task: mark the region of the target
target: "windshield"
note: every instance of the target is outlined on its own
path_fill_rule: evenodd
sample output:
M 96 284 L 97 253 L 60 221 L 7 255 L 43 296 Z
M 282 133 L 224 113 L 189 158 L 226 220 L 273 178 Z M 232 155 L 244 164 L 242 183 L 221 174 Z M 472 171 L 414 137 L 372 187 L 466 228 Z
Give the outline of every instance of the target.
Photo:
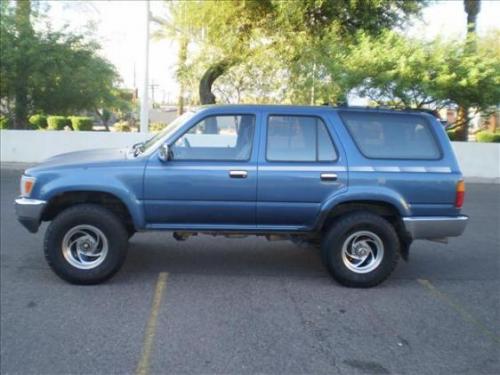
M 145 152 L 155 147 L 156 144 L 166 138 L 175 131 L 193 116 L 197 112 L 193 111 L 187 111 L 182 115 L 178 117 L 173 121 L 165 127 L 165 128 L 143 143 L 139 144 L 135 147 L 135 155 Z

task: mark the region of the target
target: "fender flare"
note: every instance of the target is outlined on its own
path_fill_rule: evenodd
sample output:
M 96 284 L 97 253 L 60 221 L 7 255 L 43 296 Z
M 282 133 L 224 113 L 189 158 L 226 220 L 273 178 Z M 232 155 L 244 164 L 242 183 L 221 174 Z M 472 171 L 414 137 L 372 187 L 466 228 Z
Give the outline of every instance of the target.
M 321 206 L 317 221 L 314 226 L 315 230 L 321 228 L 333 210 L 339 205 L 345 203 L 367 202 L 374 203 L 382 203 L 394 207 L 401 217 L 411 216 L 411 212 L 410 207 L 401 194 L 389 188 L 381 186 L 371 186 L 369 187 L 351 187 L 341 193 L 330 196 Z
M 141 201 L 136 197 L 135 193 L 122 184 L 120 181 L 110 178 L 103 178 L 108 181 L 98 185 L 93 182 L 83 182 L 79 181 L 76 183 L 68 181 L 64 178 L 51 181 L 45 185 L 41 195 L 48 203 L 56 197 L 65 193 L 78 192 L 87 192 L 104 193 L 109 194 L 117 198 L 127 209 L 132 219 L 135 229 L 145 228 L 145 221 L 144 212 Z M 113 179 L 112 183 L 109 182 Z

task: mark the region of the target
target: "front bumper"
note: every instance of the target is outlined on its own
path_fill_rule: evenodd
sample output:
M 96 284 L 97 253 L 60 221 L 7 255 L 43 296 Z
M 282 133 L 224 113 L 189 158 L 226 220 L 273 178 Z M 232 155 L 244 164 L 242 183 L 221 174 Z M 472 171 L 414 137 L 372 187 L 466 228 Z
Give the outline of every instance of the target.
M 32 233 L 36 233 L 40 225 L 42 212 L 46 205 L 46 201 L 33 199 L 23 198 L 19 198 L 15 200 L 15 208 L 18 219 L 19 222 Z
M 468 217 L 464 215 L 453 217 L 406 217 L 402 219 L 405 226 L 406 230 L 413 239 L 434 239 L 459 236 L 464 232 L 466 225 L 468 221 Z

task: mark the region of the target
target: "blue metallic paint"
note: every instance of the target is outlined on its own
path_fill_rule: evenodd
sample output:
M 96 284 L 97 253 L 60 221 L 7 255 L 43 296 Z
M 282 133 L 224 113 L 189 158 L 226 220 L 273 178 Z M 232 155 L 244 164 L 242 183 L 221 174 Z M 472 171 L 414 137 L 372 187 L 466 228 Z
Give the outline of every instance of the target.
M 256 126 L 254 134 L 252 152 L 249 160 L 236 162 L 220 161 L 161 161 L 158 157 L 157 153 L 153 153 L 149 159 L 144 180 L 144 203 L 146 220 L 150 223 L 161 224 L 182 224 L 188 226 L 218 224 L 233 225 L 247 225 L 256 227 L 255 209 L 256 203 L 258 141 L 260 137 L 260 111 L 255 109 L 239 111 L 217 111 L 216 114 L 247 114 L 256 116 Z M 179 136 L 213 112 L 209 110 L 202 112 L 193 118 L 165 143 L 173 144 Z M 248 173 L 246 178 L 230 178 L 229 174 L 230 170 L 242 170 Z
M 37 178 L 31 197 L 47 201 L 66 191 L 99 191 L 113 194 L 127 206 L 137 229 L 245 231 L 261 232 L 313 230 L 326 213 L 338 204 L 357 200 L 385 202 L 395 207 L 402 216 L 456 216 L 461 211 L 454 207 L 456 183 L 462 176 L 446 133 L 435 119 L 425 114 L 413 114 L 417 116 L 427 116 L 444 155 L 440 160 L 389 160 L 367 159 L 360 153 L 340 119 L 336 109 L 328 107 L 254 106 L 205 106 L 163 142 L 170 144 L 202 118 L 214 114 L 256 114 L 256 125 L 252 154 L 249 162 L 161 162 L 156 148 L 135 158 L 128 156 L 127 150 L 95 150 L 67 154 L 52 158 L 36 167 L 27 170 L 26 174 Z M 265 159 L 266 119 L 269 114 L 294 115 L 312 115 L 321 117 L 327 126 L 339 155 L 338 161 L 329 163 L 299 163 L 269 162 Z M 232 179 L 227 175 L 232 169 L 249 171 L 247 179 Z M 322 171 L 338 174 L 338 181 L 321 181 L 319 177 Z M 403 173 L 400 169 L 413 171 Z
M 257 219 L 258 225 L 270 225 L 279 226 L 294 225 L 307 228 L 312 228 L 317 218 L 323 202 L 334 196 L 346 191 L 348 183 L 347 158 L 341 142 L 339 140 L 325 111 L 295 111 L 291 108 L 270 108 L 263 111 L 263 122 L 261 126 L 262 135 L 260 141 L 259 164 L 259 181 L 257 191 Z M 338 154 L 337 160 L 333 162 L 276 162 L 266 160 L 267 128 L 267 118 L 274 115 L 295 115 L 319 117 L 326 125 Z M 337 181 L 322 181 L 320 177 L 321 173 L 331 173 L 337 174 Z

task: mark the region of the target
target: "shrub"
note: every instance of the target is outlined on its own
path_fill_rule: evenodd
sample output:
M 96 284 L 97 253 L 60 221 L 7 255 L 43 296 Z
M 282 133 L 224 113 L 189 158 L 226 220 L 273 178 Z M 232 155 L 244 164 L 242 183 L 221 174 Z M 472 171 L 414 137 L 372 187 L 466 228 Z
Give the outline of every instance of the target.
M 476 133 L 476 139 L 478 142 L 491 143 L 500 143 L 500 132 L 496 132 L 494 133 L 487 131 L 483 131 Z
M 46 116 L 41 114 L 35 114 L 30 117 L 28 121 L 32 125 L 34 129 L 46 129 L 48 125 Z
M 9 129 L 10 125 L 10 122 L 8 118 L 3 116 L 0 116 L 0 129 Z
M 167 125 L 166 123 L 154 122 L 156 123 L 151 123 L 149 126 L 149 131 L 155 133 L 162 131 Z
M 458 139 L 458 133 L 459 129 L 451 129 L 453 130 L 448 130 L 446 131 L 450 140 L 453 141 L 457 141 Z
M 63 116 L 48 116 L 47 121 L 48 125 L 47 129 L 52 130 L 63 130 L 65 126 L 69 126 L 72 124 L 71 123 L 67 117 Z
M 116 122 L 113 126 L 114 131 L 119 132 L 131 132 L 131 128 L 130 124 L 126 121 L 119 121 L 121 122 Z
M 77 116 L 71 116 L 70 119 L 72 126 L 73 130 L 78 131 L 91 131 L 93 128 L 93 120 L 91 117 Z
M 158 122 L 154 122 L 149 124 L 149 131 L 152 132 L 159 132 L 163 130 L 167 125 L 168 124 Z

